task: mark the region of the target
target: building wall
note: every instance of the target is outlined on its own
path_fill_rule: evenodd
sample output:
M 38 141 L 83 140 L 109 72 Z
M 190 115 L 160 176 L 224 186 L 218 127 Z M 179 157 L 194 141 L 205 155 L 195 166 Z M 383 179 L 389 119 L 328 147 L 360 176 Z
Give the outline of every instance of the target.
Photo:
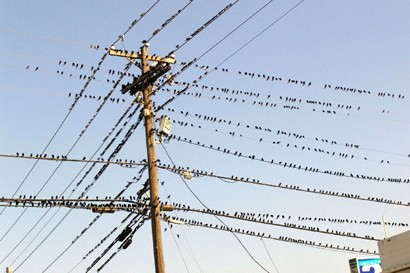
M 410 230 L 392 237 L 390 237 L 378 242 L 378 245 L 383 273 L 410 273 Z

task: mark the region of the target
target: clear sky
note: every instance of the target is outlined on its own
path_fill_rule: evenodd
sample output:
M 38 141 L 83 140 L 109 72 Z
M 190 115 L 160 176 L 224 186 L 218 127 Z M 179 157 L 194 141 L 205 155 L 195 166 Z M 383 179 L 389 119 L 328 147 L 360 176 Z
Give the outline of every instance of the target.
M 112 88 L 127 64 L 127 59 L 103 55 L 115 41 L 115 48 L 138 51 L 144 40 L 150 39 L 149 53 L 164 56 L 174 50 L 177 61 L 170 73 L 178 74 L 186 63 L 197 60 L 175 78 L 176 84 L 163 86 L 153 98 L 157 106 L 172 98 L 174 90 L 182 90 L 189 82 L 191 87 L 166 106 L 157 116 L 167 115 L 174 121 L 171 133 L 188 141 L 171 140 L 157 147 L 157 157 L 164 163 L 207 172 L 238 180 L 220 179 L 205 175 L 183 182 L 179 176 L 166 170 L 159 170 L 161 200 L 204 210 L 203 204 L 215 211 L 266 214 L 277 224 L 289 224 L 319 228 L 323 233 L 220 217 L 229 227 L 271 236 L 276 239 L 291 238 L 329 247 L 314 247 L 287 241 L 237 234 L 251 256 L 269 272 L 287 272 L 348 273 L 348 259 L 373 255 L 329 248 L 338 246 L 370 253 L 377 252 L 377 241 L 328 234 L 333 230 L 379 239 L 406 231 L 410 222 L 410 183 L 410 150 L 410 73 L 408 68 L 410 61 L 410 2 L 403 0 L 326 1 L 312 0 L 299 1 L 267 0 L 212 1 L 161 0 L 150 10 L 157 1 L 3 1 L 0 13 L 0 112 L 0 168 L 1 178 L 0 197 L 36 196 L 46 198 L 63 195 L 78 198 L 86 188 L 88 198 L 117 195 L 138 173 L 139 169 L 110 165 L 98 179 L 93 180 L 103 165 L 98 165 L 88 172 L 91 164 L 4 157 L 6 155 L 41 154 L 45 148 L 48 156 L 66 155 L 74 159 L 97 159 L 114 135 L 102 142 L 133 101 L 132 96 L 120 94 L 120 86 L 133 79 L 125 76 L 117 88 Z M 125 211 L 103 216 L 72 245 L 74 240 L 97 215 L 88 210 L 25 208 L 0 208 L 0 270 L 12 265 L 19 272 L 70 272 L 84 272 L 130 221 L 121 222 L 127 215 Z M 230 232 L 191 225 L 172 225 L 162 222 L 166 272 L 265 272 L 253 260 Z M 135 234 L 131 245 L 117 254 L 100 272 L 154 272 L 150 224 L 148 220 Z M 114 159 L 142 161 L 146 156 L 143 127 L 141 123 Z M 177 211 L 167 215 L 220 226 L 220 222 L 212 215 Z M 126 117 L 114 131 L 124 128 L 102 157 L 108 159 L 137 118 L 136 114 L 126 125 Z M 123 195 L 134 196 L 148 176 L 145 171 L 140 182 L 132 184 Z M 118 249 L 118 242 L 89 272 L 94 272 Z M 363 200 L 373 198 L 403 202 L 399 205 Z M 116 231 L 83 260 L 116 226 Z M 107 93 L 110 98 L 92 120 Z M 219 17 L 214 17 L 230 3 L 235 4 Z M 132 65 L 128 72 L 138 76 L 140 69 Z M 362 199 L 340 197 L 346 192 Z M 99 65 L 93 81 L 86 80 Z M 83 94 L 70 112 L 76 95 Z M 383 217 L 389 224 L 384 228 L 380 223 Z M 160 30 L 167 19 L 175 18 Z M 260 183 L 242 183 L 248 179 Z M 323 196 L 319 191 L 335 193 Z M 121 40 L 117 38 L 130 28 Z

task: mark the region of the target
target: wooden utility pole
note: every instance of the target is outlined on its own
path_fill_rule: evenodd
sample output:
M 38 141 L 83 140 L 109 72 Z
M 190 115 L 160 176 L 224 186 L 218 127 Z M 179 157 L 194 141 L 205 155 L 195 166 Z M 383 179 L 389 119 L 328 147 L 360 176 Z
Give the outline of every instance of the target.
M 155 114 L 153 110 L 152 95 L 152 85 L 158 75 L 162 75 L 160 72 L 155 75 L 151 75 L 150 72 L 158 71 L 150 66 L 149 61 L 155 61 L 159 63 L 167 63 L 165 64 L 175 63 L 175 58 L 171 57 L 166 57 L 150 56 L 148 50 L 149 44 L 145 42 L 140 51 L 136 53 L 130 53 L 125 51 L 110 49 L 109 54 L 111 55 L 125 57 L 128 59 L 140 59 L 142 75 L 130 85 L 142 87 L 143 99 L 143 112 L 145 125 L 146 141 L 148 168 L 149 173 L 150 189 L 151 223 L 152 228 L 153 248 L 155 263 L 156 273 L 165 273 L 165 267 L 162 243 L 162 235 L 160 217 L 160 211 L 161 211 L 158 187 L 158 175 L 156 163 L 156 145 L 154 121 Z
M 144 88 L 143 93 L 144 103 L 143 108 L 145 119 L 146 142 L 148 167 L 150 184 L 151 219 L 154 255 L 156 271 L 158 273 L 165 273 L 165 266 L 162 245 L 162 238 L 160 218 L 160 211 L 158 187 L 158 177 L 156 163 L 155 135 L 154 120 L 154 115 L 152 107 L 152 84 L 143 84 Z M 141 65 L 142 75 L 150 70 L 148 56 L 148 47 L 144 45 L 141 50 Z

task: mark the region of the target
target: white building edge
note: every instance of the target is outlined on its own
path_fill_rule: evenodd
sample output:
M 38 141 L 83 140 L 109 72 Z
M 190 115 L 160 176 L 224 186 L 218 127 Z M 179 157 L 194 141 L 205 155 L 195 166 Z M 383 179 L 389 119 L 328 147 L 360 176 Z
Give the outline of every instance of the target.
M 410 229 L 409 231 L 387 238 L 378 242 L 378 247 L 381 260 L 382 273 L 410 273 Z

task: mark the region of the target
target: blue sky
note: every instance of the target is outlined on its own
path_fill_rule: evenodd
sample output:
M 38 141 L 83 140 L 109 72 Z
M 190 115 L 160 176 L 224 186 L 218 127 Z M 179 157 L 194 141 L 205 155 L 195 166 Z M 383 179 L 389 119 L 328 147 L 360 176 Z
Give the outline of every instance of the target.
M 300 1 L 249 1 L 241 0 L 175 52 L 177 62 L 170 73 L 179 73 L 183 63 L 204 56 L 176 78 L 177 83 L 159 90 L 153 99 L 158 106 L 171 98 L 173 90 L 180 90 L 208 71 L 206 76 L 167 106 L 159 115 L 167 115 L 174 121 L 171 133 L 208 146 L 200 147 L 173 139 L 163 145 L 176 166 L 216 173 L 222 176 L 255 179 L 268 184 L 294 185 L 298 187 L 409 202 L 409 184 L 390 182 L 387 178 L 410 179 L 409 104 L 410 21 L 408 1 L 304 1 L 278 22 L 273 23 Z M 116 41 L 115 48 L 136 51 L 164 22 L 189 2 L 161 0 L 153 9 L 141 17 L 156 1 L 42 1 L 41 5 L 33 1 L 4 1 L 1 10 L 0 104 L 1 114 L 0 155 L 41 153 L 67 115 L 75 97 L 83 89 L 92 68 L 96 68 L 107 48 Z M 274 221 L 341 231 L 381 238 L 386 236 L 382 225 L 361 225 L 360 221 L 381 221 L 382 217 L 393 223 L 410 223 L 409 207 L 330 196 L 223 180 L 205 176 L 186 181 L 191 189 L 207 207 L 220 211 L 262 213 L 287 216 Z M 43 272 L 88 224 L 97 215 L 85 210 L 73 210 L 39 247 L 33 251 L 69 210 L 52 208 L 31 234 L 27 233 L 48 209 L 29 209 L 0 243 L 1 267 L 12 265 L 19 272 Z M 162 222 L 167 272 L 263 272 L 230 233 L 193 226 L 169 225 Z M 36 160 L 0 157 L 1 196 L 11 197 L 22 184 L 16 195 L 37 195 L 45 198 L 62 194 L 67 197 L 88 169 L 83 163 L 40 161 L 27 177 Z M 311 247 L 288 242 L 238 235 L 253 257 L 270 272 L 349 272 L 348 259 L 370 255 Z M 126 59 L 107 56 L 101 66 L 47 149 L 47 155 L 66 155 L 102 102 L 96 98 L 108 95 L 119 76 L 110 74 L 110 70 L 122 71 L 127 63 Z M 203 1 L 195 0 L 151 40 L 150 53 L 165 56 L 232 1 Z M 115 237 L 116 233 L 82 262 L 83 257 L 126 217 L 125 213 L 118 212 L 112 215 L 105 215 L 45 272 L 66 272 L 82 261 L 72 272 L 83 272 Z M 68 158 L 88 158 L 104 149 L 103 139 L 134 100 L 116 88 L 111 95 L 115 102 L 108 101 L 70 152 Z M 273 237 L 290 237 L 331 245 L 337 245 L 378 251 L 376 242 L 228 219 L 223 219 L 228 226 L 269 234 Z M 117 255 L 102 271 L 153 272 L 150 222 L 136 232 L 131 246 Z M 91 196 L 115 196 L 139 171 L 111 165 L 86 195 Z M 161 200 L 203 208 L 178 175 L 159 170 Z M 142 161 L 146 156 L 144 132 L 141 124 L 116 158 Z M 23 212 L 23 208 L 7 208 L 0 216 L 0 239 Z M 190 212 L 176 212 L 173 216 L 220 225 L 216 217 Z M 343 172 L 346 177 L 289 168 L 289 164 L 312 167 L 322 171 Z M 355 220 L 359 223 L 340 224 L 323 221 L 300 221 L 300 217 Z M 72 195 L 78 197 L 102 166 L 96 166 Z M 128 189 L 124 196 L 135 195 L 147 177 L 145 172 L 141 181 Z M 163 147 L 157 145 L 158 158 L 165 164 L 172 164 Z M 406 231 L 408 227 L 386 226 L 388 237 Z M 105 159 L 120 142 L 129 126 L 137 120 L 135 116 L 107 152 Z M 210 149 L 209 145 L 243 153 L 244 158 Z M 265 8 L 221 42 L 224 37 L 268 2 Z M 121 41 L 117 41 L 135 19 L 140 19 Z M 384 180 L 350 178 L 359 174 Z M 203 116 L 216 117 L 216 122 L 204 121 Z M 27 234 L 27 238 L 10 254 L 15 245 Z M 136 75 L 140 73 L 136 66 L 128 71 Z M 125 76 L 121 84 L 133 79 Z M 265 161 L 251 160 L 248 155 Z M 44 230 L 34 238 L 44 224 Z M 199 66 L 210 66 L 207 71 Z

